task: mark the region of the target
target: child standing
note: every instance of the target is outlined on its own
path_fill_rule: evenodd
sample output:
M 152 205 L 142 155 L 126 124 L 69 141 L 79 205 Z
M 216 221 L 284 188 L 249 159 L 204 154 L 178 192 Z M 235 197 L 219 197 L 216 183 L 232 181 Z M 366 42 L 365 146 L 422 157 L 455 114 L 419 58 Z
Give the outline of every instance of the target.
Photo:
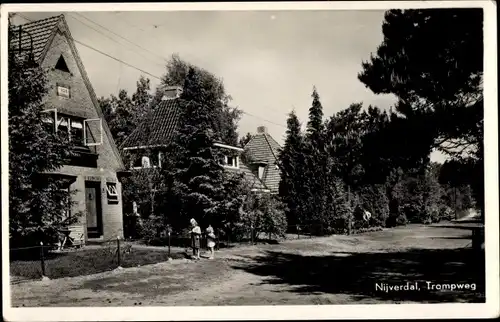
M 192 220 L 191 218 L 190 223 L 192 227 L 191 232 L 192 245 L 193 251 L 193 255 L 194 259 L 200 259 L 200 244 L 201 230 L 194 218 Z
M 209 259 L 213 259 L 214 257 L 214 253 L 215 241 L 216 237 L 215 236 L 213 227 L 210 224 L 209 226 L 206 230 L 207 238 L 207 245 L 210 251 L 210 255 Z

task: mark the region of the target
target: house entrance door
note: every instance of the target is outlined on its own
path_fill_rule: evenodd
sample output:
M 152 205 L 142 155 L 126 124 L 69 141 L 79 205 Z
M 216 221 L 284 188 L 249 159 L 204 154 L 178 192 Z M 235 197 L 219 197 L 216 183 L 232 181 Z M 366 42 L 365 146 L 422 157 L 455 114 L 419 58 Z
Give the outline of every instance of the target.
M 87 226 L 87 232 L 88 238 L 98 238 L 102 236 L 102 210 L 101 205 L 100 182 L 85 182 L 86 202 L 86 208 L 87 212 L 86 216 Z

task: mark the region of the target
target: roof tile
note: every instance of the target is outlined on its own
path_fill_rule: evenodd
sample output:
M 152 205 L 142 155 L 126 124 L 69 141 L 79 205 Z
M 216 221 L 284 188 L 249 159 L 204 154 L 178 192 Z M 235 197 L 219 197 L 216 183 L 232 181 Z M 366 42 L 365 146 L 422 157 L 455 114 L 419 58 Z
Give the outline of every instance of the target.
M 181 114 L 177 98 L 171 100 L 163 100 L 153 109 L 149 111 L 145 119 L 130 135 L 121 145 L 121 149 L 142 146 L 161 145 L 168 144 L 174 134 Z
M 19 38 L 21 41 L 21 46 L 22 50 L 28 50 L 31 46 L 31 42 L 33 42 L 33 46 L 32 50 L 33 56 L 36 62 L 39 62 L 53 34 L 54 29 L 62 19 L 63 15 L 59 15 L 23 24 L 19 26 L 13 26 L 12 29 L 14 31 L 13 36 L 9 41 L 10 45 L 12 49 L 17 49 L 19 45 Z M 21 27 L 21 35 L 19 32 L 19 27 Z
M 265 169 L 262 181 L 270 189 L 272 193 L 277 193 L 279 188 L 279 184 L 281 176 L 279 168 L 277 166 L 277 160 L 281 146 L 267 133 L 259 133 L 254 135 L 246 145 L 245 148 L 250 154 L 252 159 L 257 162 L 262 162 L 266 163 Z
M 144 120 L 130 135 L 122 144 L 120 148 L 133 148 L 160 145 L 167 145 L 174 136 L 179 123 L 181 113 L 177 98 L 168 100 L 162 100 L 155 108 L 150 110 Z M 236 172 L 244 172 L 244 177 L 250 184 L 253 189 L 267 189 L 265 185 L 246 165 L 241 162 L 239 169 L 225 168 L 227 173 Z

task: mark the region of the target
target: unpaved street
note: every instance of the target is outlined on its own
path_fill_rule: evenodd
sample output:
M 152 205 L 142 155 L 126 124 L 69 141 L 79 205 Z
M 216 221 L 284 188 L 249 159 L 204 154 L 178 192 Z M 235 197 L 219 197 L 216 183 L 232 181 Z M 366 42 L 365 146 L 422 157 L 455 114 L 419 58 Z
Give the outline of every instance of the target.
M 336 304 L 413 302 L 424 303 L 456 301 L 465 302 L 484 302 L 484 261 L 481 254 L 473 253 L 470 248 L 470 230 L 467 225 L 447 224 L 431 226 L 409 226 L 352 236 L 338 236 L 284 241 L 278 245 L 265 245 L 238 247 L 218 252 L 215 260 L 202 259 L 201 261 L 179 260 L 87 276 L 21 283 L 12 286 L 12 306 L 120 306 L 217 305 Z M 426 290 L 427 282 L 442 284 L 475 284 L 476 290 Z M 418 284 L 421 290 L 383 291 L 375 289 L 376 283 L 390 285 Z

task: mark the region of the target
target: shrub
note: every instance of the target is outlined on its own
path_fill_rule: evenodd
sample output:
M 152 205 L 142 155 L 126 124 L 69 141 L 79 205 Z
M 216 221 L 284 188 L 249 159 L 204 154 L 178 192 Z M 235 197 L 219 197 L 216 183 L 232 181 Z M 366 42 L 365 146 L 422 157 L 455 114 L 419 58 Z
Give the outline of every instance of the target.
M 377 226 L 373 226 L 375 227 L 367 227 L 358 229 L 354 231 L 355 234 L 366 233 L 366 232 L 381 231 L 383 230 L 383 227 Z
M 390 192 L 390 209 L 391 217 L 387 224 L 391 225 L 402 224 L 403 222 L 422 223 L 426 224 L 439 221 L 441 218 L 441 213 L 440 208 L 444 205 L 442 196 L 443 190 L 437 179 L 436 175 L 431 170 L 427 170 L 424 174 L 410 176 L 408 175 L 400 177 L 392 182 L 393 185 L 388 187 Z
M 385 187 L 381 185 L 362 186 L 358 191 L 358 195 L 360 200 L 360 207 L 364 210 L 369 211 L 371 215 L 368 225 L 369 227 L 378 226 L 385 226 L 387 219 L 389 215 L 389 199 L 387 196 Z
M 408 219 L 407 219 L 405 214 L 401 214 L 396 218 L 395 222 L 396 226 L 403 226 L 407 224 L 408 224 Z
M 165 224 L 163 216 L 152 215 L 148 218 L 144 220 L 141 228 L 140 233 L 142 237 L 144 242 L 148 245 L 164 245 L 166 241 L 167 233 L 171 228 Z
M 125 238 L 130 239 L 138 239 L 142 237 L 141 231 L 142 232 L 143 230 L 143 223 L 142 219 L 138 216 L 132 213 L 125 213 L 124 216 L 124 234 Z
M 276 198 L 268 194 L 263 194 L 259 195 L 255 194 L 250 194 L 245 201 L 241 215 L 239 225 L 234 225 L 239 228 L 240 235 L 245 232 L 250 228 L 253 227 L 254 235 L 258 236 L 262 233 L 269 234 L 276 238 L 281 238 L 285 237 L 287 226 L 287 221 L 283 203 Z

